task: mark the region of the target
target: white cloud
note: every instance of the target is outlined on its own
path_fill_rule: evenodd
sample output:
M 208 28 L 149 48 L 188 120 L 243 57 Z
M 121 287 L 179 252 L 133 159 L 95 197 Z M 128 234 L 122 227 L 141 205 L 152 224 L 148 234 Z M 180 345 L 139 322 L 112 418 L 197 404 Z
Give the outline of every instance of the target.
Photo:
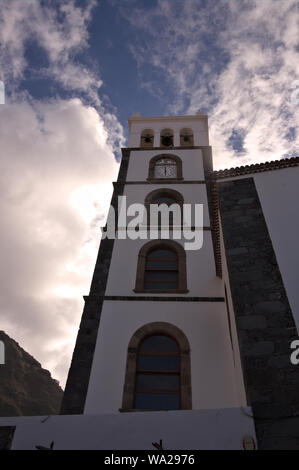
M 53 374 L 63 380 L 67 371 L 82 307 L 81 296 L 88 292 L 96 250 L 100 237 L 100 226 L 91 224 L 95 218 L 104 220 L 112 190 L 111 180 L 115 180 L 118 166 L 106 141 L 106 132 L 103 127 L 103 123 L 95 109 L 84 106 L 79 99 L 67 101 L 56 100 L 51 103 L 34 103 L 39 113 L 27 102 L 0 107 L 0 137 L 2 148 L 0 166 L 1 257 L 2 261 L 0 273 L 1 285 L 1 313 L 8 333 L 16 339 L 46 366 L 52 365 Z M 61 354 L 69 359 L 58 370 L 55 361 Z M 40 116 L 44 127 L 40 129 Z
M 251 1 L 221 0 L 204 2 L 193 0 L 183 2 L 160 0 L 156 7 L 144 9 L 138 7 L 129 11 L 122 8 L 123 15 L 147 37 L 140 44 L 136 41 L 131 47 L 140 72 L 145 63 L 158 67 L 163 72 L 168 88 L 173 91 L 175 99 L 167 108 L 166 113 L 193 113 L 199 108 L 209 109 L 210 139 L 213 150 L 215 169 L 282 158 L 286 155 L 294 155 L 299 146 L 285 137 L 290 127 L 297 127 L 299 106 L 291 102 L 291 83 L 299 77 L 298 36 L 298 2 L 290 0 L 280 1 L 267 0 Z M 226 144 L 234 129 L 243 129 L 245 154 L 239 155 Z M 146 89 L 155 91 L 162 83 L 152 82 L 148 87 L 149 76 L 144 78 Z
M 4 1 L 0 11 L 0 74 L 10 92 L 5 105 L 0 105 L 0 131 L 1 153 L 0 160 L 1 266 L 0 270 L 1 288 L 1 327 L 47 368 L 63 383 L 66 378 L 83 307 L 82 296 L 88 292 L 100 236 L 100 227 L 104 222 L 112 191 L 112 181 L 116 179 L 118 167 L 113 152 L 117 145 L 124 143 L 123 130 L 115 115 L 105 110 L 98 95 L 102 82 L 99 74 L 76 60 L 76 53 L 88 46 L 88 24 L 95 1 L 77 7 L 74 1 L 63 1 L 53 5 L 33 0 L 19 1 L 19 0 Z M 34 41 L 46 52 L 50 66 L 37 72 L 60 83 L 65 89 L 78 96 L 71 99 L 55 98 L 36 102 L 27 92 L 20 92 L 21 77 L 28 69 L 25 52 L 28 41 Z M 89 105 L 82 101 L 83 95 Z
M 106 132 L 103 127 L 103 123 L 95 109 L 84 106 L 79 99 L 67 101 L 56 100 L 51 103 L 35 103 L 39 113 L 27 102 L 0 107 L 0 137 L 2 148 L 0 166 L 1 257 L 2 261 L 0 274 L 2 295 L 1 312 L 8 332 L 42 362 L 45 367 L 53 363 L 53 374 L 63 379 L 70 363 L 66 361 L 62 371 L 57 371 L 54 358 L 61 353 L 69 359 L 72 351 L 75 331 L 78 325 L 82 307 L 81 296 L 88 291 L 93 265 L 100 236 L 100 226 L 93 227 L 92 221 L 96 218 L 104 220 L 112 189 L 110 181 L 115 180 L 118 166 L 106 141 Z M 40 116 L 43 120 L 43 129 L 40 128 Z M 49 347 L 53 349 L 52 357 L 48 351 Z
M 88 35 L 87 26 L 96 2 L 93 0 L 86 3 L 81 7 L 76 5 L 74 0 L 57 2 L 56 7 L 42 3 L 38 0 L 4 0 L 1 5 L 0 14 L 0 41 L 1 45 L 0 60 L 3 77 L 12 77 L 20 79 L 28 64 L 24 54 L 27 42 L 33 40 L 43 48 L 47 55 L 50 65 L 47 71 L 49 75 L 54 74 L 55 78 L 59 80 L 60 76 L 58 69 L 63 73 L 62 80 L 65 84 L 67 75 L 71 86 L 74 80 L 73 72 L 76 72 L 76 79 L 79 83 L 82 75 L 82 82 L 86 83 L 86 70 L 79 64 L 74 64 L 72 55 L 85 48 L 88 42 Z M 89 85 L 96 85 L 97 80 L 90 80 Z

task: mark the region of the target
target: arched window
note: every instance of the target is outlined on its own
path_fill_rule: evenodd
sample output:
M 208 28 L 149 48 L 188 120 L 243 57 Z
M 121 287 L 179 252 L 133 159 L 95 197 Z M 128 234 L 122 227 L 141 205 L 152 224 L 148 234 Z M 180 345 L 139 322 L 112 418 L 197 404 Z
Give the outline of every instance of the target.
M 180 377 L 179 348 L 175 340 L 168 336 L 155 334 L 145 338 L 140 344 L 137 355 L 136 386 L 134 409 L 163 410 L 171 410 L 180 409 Z
M 189 147 L 194 145 L 194 140 L 193 133 L 192 129 L 188 128 L 183 128 L 185 129 L 181 129 L 180 134 L 180 146 L 185 147 Z
M 189 343 L 184 333 L 176 326 L 166 322 L 154 322 L 145 325 L 138 329 L 132 337 L 128 346 L 128 350 L 122 408 L 121 412 L 133 409 L 140 410 L 161 410 L 192 409 L 191 384 L 190 349 Z
M 144 129 L 141 134 L 141 138 L 140 147 L 143 148 L 152 148 L 154 144 L 154 131 L 151 129 Z
M 163 157 L 165 158 L 161 158 L 155 162 L 154 175 L 155 178 L 177 178 L 177 165 L 176 161 L 171 158 L 169 158 Z
M 179 285 L 178 276 L 178 257 L 176 252 L 169 249 L 154 249 L 147 254 L 144 279 L 144 289 L 147 290 L 154 291 L 177 290 Z
M 152 198 L 151 203 L 152 204 L 163 204 L 161 203 L 168 205 L 174 204 L 178 201 L 175 198 L 169 195 L 165 194 L 159 194 Z
M 172 240 L 152 240 L 144 245 L 139 252 L 138 259 L 136 279 L 135 292 L 164 293 L 187 293 L 186 270 L 186 256 L 184 248 L 178 243 Z
M 152 212 L 151 211 L 153 205 L 159 206 L 160 204 L 164 204 L 169 206 L 169 216 L 166 221 L 163 221 L 163 225 L 166 224 L 171 228 L 173 228 L 173 221 L 175 221 L 175 225 L 181 226 L 183 217 L 183 204 L 184 202 L 183 197 L 178 191 L 171 189 L 167 188 L 163 188 L 152 191 L 148 194 L 145 200 L 145 206 L 147 213 L 147 219 L 148 227 L 151 227 L 150 223 L 155 223 L 150 217 Z M 158 217 L 158 226 L 161 227 L 161 215 L 159 212 Z
M 149 170 L 148 181 L 156 180 L 154 181 L 177 180 L 182 180 L 182 162 L 180 158 L 174 155 L 170 154 L 161 154 L 163 155 L 158 155 L 154 157 L 150 160 L 149 166 Z
M 163 129 L 160 134 L 160 146 L 163 147 L 172 147 L 173 145 L 173 131 L 170 129 Z

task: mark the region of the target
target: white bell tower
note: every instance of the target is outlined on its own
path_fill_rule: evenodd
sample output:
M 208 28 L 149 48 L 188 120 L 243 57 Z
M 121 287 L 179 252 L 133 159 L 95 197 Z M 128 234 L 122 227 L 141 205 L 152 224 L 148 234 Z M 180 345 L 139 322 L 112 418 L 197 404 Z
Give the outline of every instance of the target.
M 237 407 L 245 403 L 241 371 L 236 365 L 231 338 L 232 333 L 226 306 L 224 284 L 216 269 L 210 217 L 212 213 L 209 177 L 212 170 L 211 146 L 209 147 L 207 116 L 200 112 L 192 116 L 142 117 L 137 113 L 129 119 L 130 138 L 114 190 L 126 197 L 126 207 L 139 203 L 148 208 L 150 204 L 177 203 L 181 206 L 199 204 L 203 206 L 202 246 L 198 249 L 185 249 L 184 240 L 175 240 L 171 231 L 168 239 L 132 239 L 128 237 L 114 240 L 110 258 L 105 265 L 108 271 L 94 353 L 84 408 L 84 414 L 118 413 L 130 411 L 195 410 Z M 87 302 L 93 301 L 90 295 Z
M 251 270 L 250 258 L 243 257 L 244 247 L 227 248 L 225 242 L 245 235 L 248 227 L 242 225 L 235 237 L 235 226 L 229 222 L 237 191 L 231 182 L 221 181 L 221 188 L 233 193 L 217 201 L 216 177 L 212 167 L 212 151 L 209 145 L 207 116 L 199 112 L 192 116 L 144 117 L 136 114 L 129 119 L 130 134 L 128 147 L 123 149 L 118 179 L 115 183 L 107 225 L 102 237 L 89 294 L 84 296 L 85 304 L 59 416 L 5 419 L 4 426 L 16 427 L 13 443 L 14 449 L 34 449 L 38 447 L 59 449 L 152 450 L 157 448 L 177 450 L 254 448 L 255 422 L 245 392 L 233 302 L 238 281 L 235 277 L 231 295 L 228 258 L 237 256 L 237 266 L 245 263 L 246 269 Z M 239 325 L 243 366 L 252 365 L 251 347 L 256 337 Z M 261 385 L 253 383 L 253 374 L 243 374 L 247 382 L 247 392 L 250 387 L 263 398 Z M 116 234 L 110 230 L 111 214 L 123 224 Z M 153 225 L 151 215 L 153 207 L 160 212 Z M 256 316 L 251 319 L 247 314 L 245 325 L 250 329 Z M 267 335 L 269 330 L 262 325 L 259 334 Z M 245 180 L 245 189 L 253 186 L 251 180 Z M 169 216 L 165 226 L 163 215 L 165 209 Z M 262 433 L 265 421 L 257 421 Z M 268 375 L 262 380 L 259 372 L 258 381 L 267 383 Z M 265 341 L 259 344 L 265 349 L 270 343 Z M 227 217 L 222 221 L 219 206 Z M 237 295 L 242 299 L 242 286 Z M 139 217 L 141 208 L 146 217 Z M 242 306 L 237 313 L 242 316 Z M 257 236 L 257 248 L 261 239 Z M 226 238 L 223 242 L 222 229 Z
M 28 449 L 55 444 L 55 449 L 168 449 L 255 449 L 255 438 L 260 449 L 297 448 L 298 365 L 290 362 L 290 342 L 298 337 L 289 301 L 298 302 L 293 290 L 294 268 L 290 260 L 296 251 L 296 239 L 286 239 L 272 202 L 276 201 L 296 233 L 296 216 L 290 221 L 289 210 L 293 207 L 299 161 L 295 158 L 215 172 L 212 167 L 212 153 L 208 138 L 208 118 L 200 112 L 192 116 L 146 117 L 135 114 L 129 120 L 130 137 L 128 147 L 123 149 L 119 175 L 114 187 L 107 227 L 102 237 L 89 294 L 84 297 L 85 305 L 59 416 L 4 419 L 4 435 L 10 435 L 16 427 L 12 448 Z M 110 230 L 113 211 L 121 225 L 117 233 Z M 289 188 L 278 201 L 276 187 Z M 154 223 L 151 216 L 153 208 L 158 209 Z M 165 211 L 169 217 L 165 225 Z

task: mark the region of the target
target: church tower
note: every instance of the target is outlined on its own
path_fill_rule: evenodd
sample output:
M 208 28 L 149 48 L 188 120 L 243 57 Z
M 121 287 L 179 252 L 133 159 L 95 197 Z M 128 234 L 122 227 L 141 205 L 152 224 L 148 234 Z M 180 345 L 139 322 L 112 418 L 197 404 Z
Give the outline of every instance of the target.
M 298 449 L 299 409 L 298 393 L 299 373 L 299 296 L 298 292 L 299 260 L 298 243 L 299 157 L 250 165 L 213 172 L 207 116 L 199 111 L 192 116 L 146 117 L 135 114 L 129 120 L 129 146 L 123 149 L 118 179 L 115 183 L 107 223 L 103 232 L 89 295 L 84 296 L 85 304 L 65 391 L 60 416 L 25 418 L 2 418 L 2 431 L 11 441 L 12 430 L 16 428 L 13 443 L 14 449 L 35 449 L 37 444 L 46 446 L 55 441 L 55 449 L 154 449 L 176 449 Z
M 143 238 L 132 237 L 128 227 L 123 228 L 123 234 L 115 239 L 102 238 L 89 296 L 84 297 L 85 305 L 63 401 L 62 414 L 95 414 L 137 411 L 222 409 L 239 407 L 246 404 L 234 319 L 230 317 L 228 302 L 229 290 L 221 278 L 221 266 L 219 262 L 219 248 L 214 232 L 218 230 L 213 213 L 213 188 L 211 148 L 209 144 L 207 116 L 198 111 L 194 116 L 142 117 L 137 113 L 129 119 L 129 146 L 124 149 L 118 179 L 115 184 L 111 205 L 118 213 L 119 197 L 125 197 L 127 209 L 134 204 L 141 204 L 148 210 L 152 204 L 177 204 L 186 212 L 197 204 L 203 209 L 200 227 L 193 213 L 188 245 L 184 239 L 176 239 L 171 229 L 168 238 L 161 237 L 161 231 L 153 239 L 145 230 Z M 194 244 L 190 243 L 190 234 L 194 239 Z

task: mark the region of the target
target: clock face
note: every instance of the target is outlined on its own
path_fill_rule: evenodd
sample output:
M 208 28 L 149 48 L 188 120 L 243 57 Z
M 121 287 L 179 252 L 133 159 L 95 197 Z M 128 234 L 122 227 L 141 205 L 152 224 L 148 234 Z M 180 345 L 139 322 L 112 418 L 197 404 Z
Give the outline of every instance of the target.
M 169 159 L 159 159 L 155 166 L 155 178 L 176 178 L 177 176 L 177 168 L 176 164 L 173 160 Z

